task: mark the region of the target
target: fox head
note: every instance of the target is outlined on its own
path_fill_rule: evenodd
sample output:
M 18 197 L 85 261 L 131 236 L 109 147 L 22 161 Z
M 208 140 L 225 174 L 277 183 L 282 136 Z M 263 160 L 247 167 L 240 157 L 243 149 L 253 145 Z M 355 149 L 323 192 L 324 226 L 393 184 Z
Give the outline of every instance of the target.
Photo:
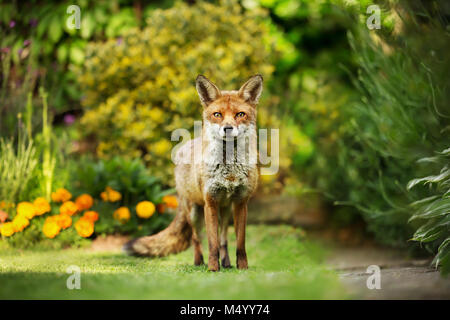
M 199 75 L 196 80 L 196 88 L 203 106 L 203 117 L 204 125 L 207 126 L 209 133 L 218 139 L 227 140 L 232 140 L 247 134 L 248 130 L 256 128 L 256 108 L 262 91 L 263 83 L 263 79 L 261 75 L 255 75 L 245 82 L 238 91 L 222 91 L 214 84 L 203 75 Z

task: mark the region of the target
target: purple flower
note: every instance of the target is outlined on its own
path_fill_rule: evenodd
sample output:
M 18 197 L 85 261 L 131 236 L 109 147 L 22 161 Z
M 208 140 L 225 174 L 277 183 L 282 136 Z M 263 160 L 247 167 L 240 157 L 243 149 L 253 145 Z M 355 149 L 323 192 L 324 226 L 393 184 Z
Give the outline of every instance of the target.
M 13 20 L 11 20 L 9 24 L 10 29 L 11 28 L 15 28 L 14 27 L 16 24 L 17 23 Z
M 36 27 L 38 23 L 38 20 L 33 18 L 31 18 L 29 23 L 31 27 Z
M 121 45 L 123 41 L 123 39 L 124 38 L 120 37 L 118 38 L 117 39 L 117 45 Z
M 74 115 L 70 114 L 66 114 L 64 117 L 64 122 L 66 125 L 70 125 L 74 123 L 76 119 L 76 117 Z
M 31 40 L 28 39 L 24 41 L 23 44 L 25 47 L 31 44 Z

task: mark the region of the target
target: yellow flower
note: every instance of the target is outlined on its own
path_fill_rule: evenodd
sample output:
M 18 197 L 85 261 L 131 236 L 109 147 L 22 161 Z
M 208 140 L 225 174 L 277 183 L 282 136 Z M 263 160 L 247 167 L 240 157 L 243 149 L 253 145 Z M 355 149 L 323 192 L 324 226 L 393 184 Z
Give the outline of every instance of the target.
M 0 226 L 0 232 L 2 236 L 8 237 L 14 234 L 14 227 L 12 222 L 7 222 L 9 223 L 5 223 L 1 225 Z
M 101 197 L 103 201 L 117 202 L 117 201 L 121 200 L 122 196 L 119 192 L 115 190 L 110 187 L 106 187 L 105 191 L 100 194 Z
M 159 108 L 152 107 L 148 112 L 150 119 L 158 123 L 164 120 L 164 112 Z
M 152 151 L 156 154 L 160 156 L 162 156 L 169 152 L 172 146 L 170 142 L 166 140 L 161 140 L 153 144 L 153 146 Z
M 178 206 L 177 198 L 174 196 L 168 195 L 163 197 L 162 200 L 167 206 L 167 207 L 172 208 L 177 208 Z
M 62 204 L 60 208 L 60 212 L 61 214 L 65 214 L 71 216 L 78 212 L 78 207 L 75 203 L 71 201 L 67 201 Z
M 28 219 L 31 219 L 35 216 L 36 210 L 33 204 L 29 202 L 20 202 L 17 207 L 17 215 L 21 215 Z
M 49 203 L 46 199 L 42 197 L 39 197 L 34 200 L 33 204 L 35 208 L 35 214 L 39 216 L 44 214 L 48 212 L 50 212 L 51 208 Z
M 76 198 L 75 202 L 77 205 L 80 211 L 90 209 L 92 206 L 94 201 L 92 197 L 88 194 L 82 194 Z
M 24 230 L 29 224 L 29 220 L 25 217 L 21 215 L 17 215 L 12 221 L 12 222 L 14 229 L 15 232 L 20 232 Z
M 64 202 L 69 201 L 72 197 L 71 193 L 67 190 L 63 188 L 59 188 L 61 189 L 57 189 L 55 193 L 54 191 L 51 195 L 52 200 L 55 202 Z
M 72 224 L 72 219 L 69 215 L 65 214 L 61 214 L 56 216 L 55 215 L 55 219 L 57 223 L 62 229 L 66 229 L 70 227 Z
M 86 219 L 91 221 L 94 222 L 98 220 L 99 218 L 99 214 L 95 211 L 88 211 L 84 213 L 83 218 L 87 218 Z
M 130 211 L 127 207 L 121 207 L 114 211 L 113 216 L 114 219 L 123 223 L 125 223 L 129 220 L 131 216 Z
M 56 235 L 58 235 L 61 229 L 55 218 L 47 218 L 44 224 L 42 231 L 46 237 L 53 239 Z
M 75 224 L 75 228 L 78 234 L 81 236 L 86 238 L 92 235 L 94 231 L 94 223 L 91 221 L 85 218 L 80 218 Z
M 155 209 L 155 205 L 152 202 L 148 201 L 142 201 L 141 203 L 140 201 L 136 207 L 136 210 L 138 217 L 146 219 L 151 217 L 154 213 L 156 208 Z

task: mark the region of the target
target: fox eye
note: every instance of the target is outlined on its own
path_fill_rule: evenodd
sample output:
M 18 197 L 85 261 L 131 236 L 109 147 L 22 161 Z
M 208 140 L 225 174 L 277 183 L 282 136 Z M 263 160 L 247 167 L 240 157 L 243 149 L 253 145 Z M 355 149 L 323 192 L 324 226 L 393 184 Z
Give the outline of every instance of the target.
M 236 115 L 236 117 L 244 117 L 245 115 L 245 113 L 243 112 L 238 112 Z
M 222 116 L 223 115 L 219 112 L 215 112 L 214 111 L 213 116 L 217 118 Z

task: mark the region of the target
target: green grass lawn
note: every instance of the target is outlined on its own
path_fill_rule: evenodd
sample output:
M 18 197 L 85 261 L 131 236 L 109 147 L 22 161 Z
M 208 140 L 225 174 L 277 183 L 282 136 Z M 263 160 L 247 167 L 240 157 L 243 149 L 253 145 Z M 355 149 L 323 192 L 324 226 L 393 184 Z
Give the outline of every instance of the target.
M 8 249 L 0 252 L 0 299 L 340 299 L 346 297 L 336 275 L 321 263 L 325 253 L 322 249 L 306 240 L 301 230 L 286 226 L 248 226 L 247 251 L 249 262 L 249 270 L 223 269 L 217 273 L 208 272 L 206 266 L 194 267 L 192 249 L 179 254 L 157 259 L 130 257 L 118 252 L 94 252 L 87 249 L 69 249 L 57 251 L 45 251 Z M 78 265 L 81 270 L 81 290 L 68 290 L 65 284 L 69 275 L 65 272 L 70 265 Z M 230 255 L 233 266 L 235 266 L 234 235 L 230 233 Z

